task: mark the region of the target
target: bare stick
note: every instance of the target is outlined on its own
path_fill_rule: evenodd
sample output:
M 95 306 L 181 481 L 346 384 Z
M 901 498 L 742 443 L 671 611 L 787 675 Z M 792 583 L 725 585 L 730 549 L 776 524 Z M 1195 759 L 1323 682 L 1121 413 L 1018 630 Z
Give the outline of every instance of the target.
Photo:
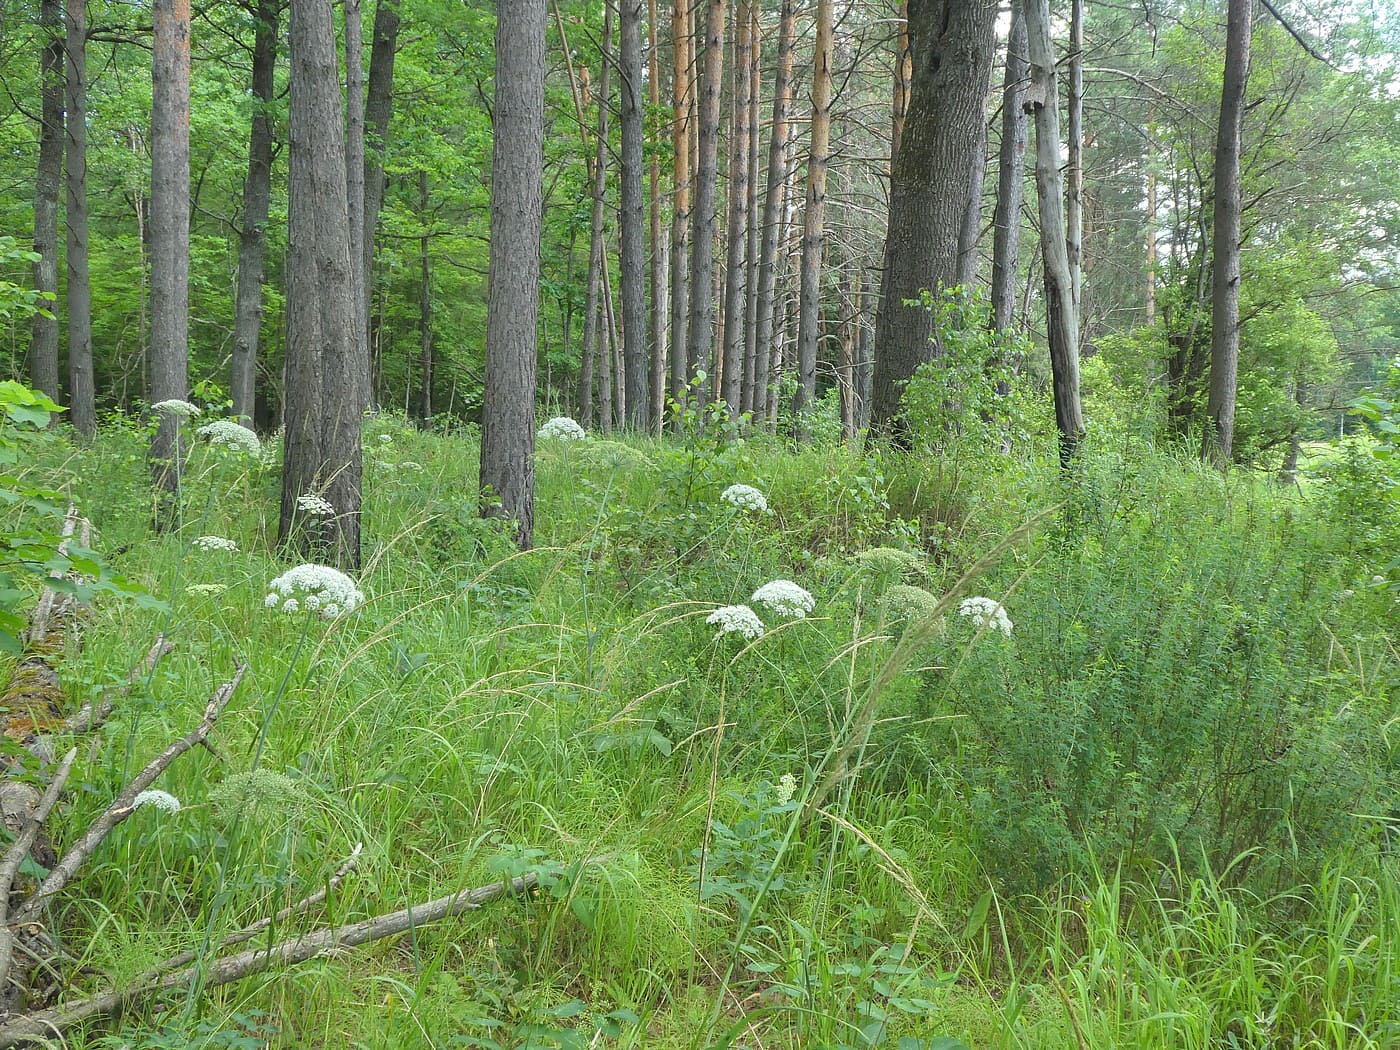
M 24 640 L 27 646 L 42 646 L 47 638 L 50 622 L 58 605 L 58 595 L 51 587 L 47 586 L 42 591 L 30 620 L 30 625 L 24 636 Z M 78 527 L 79 518 L 76 505 L 70 502 L 64 520 L 57 549 L 57 554 L 66 555 L 70 541 Z M 59 579 L 64 574 L 54 573 L 49 579 Z
M 200 724 L 183 737 L 173 742 L 132 780 L 107 809 L 95 819 L 82 836 L 61 859 L 35 892 L 25 901 L 16 914 L 17 921 L 32 921 L 46 900 L 63 889 L 98 846 L 115 827 L 131 815 L 136 796 L 149 787 L 175 759 L 207 739 L 246 671 L 246 664 L 240 664 L 232 680 L 219 687 L 210 699 Z
M 90 732 L 100 727 L 110 716 L 117 698 L 125 696 L 144 678 L 153 673 L 160 660 L 174 649 L 174 645 L 166 641 L 164 635 L 160 634 L 141 662 L 132 669 L 128 676 L 127 684 L 119 690 L 104 693 L 95 706 L 91 698 L 69 721 L 68 729 L 77 734 Z
M 0 1050 L 47 1040 L 78 1023 L 102 1016 L 116 1016 L 141 999 L 158 992 L 181 988 L 200 977 L 204 988 L 212 988 L 238 981 L 278 965 L 293 965 L 340 950 L 405 933 L 412 929 L 482 907 L 485 903 L 507 895 L 526 895 L 538 887 L 538 877 L 532 872 L 522 877 L 496 882 L 359 922 L 297 936 L 267 948 L 254 949 L 213 961 L 202 967 L 193 965 L 170 973 L 155 983 L 132 986 L 71 1004 L 22 1016 L 0 1026 Z

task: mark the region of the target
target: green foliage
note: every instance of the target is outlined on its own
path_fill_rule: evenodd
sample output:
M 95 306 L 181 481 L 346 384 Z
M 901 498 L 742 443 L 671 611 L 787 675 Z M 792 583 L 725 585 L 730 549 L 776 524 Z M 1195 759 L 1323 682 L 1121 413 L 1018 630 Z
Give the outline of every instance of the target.
M 48 312 L 51 298 L 49 294 L 26 288 L 0 276 L 0 322 L 24 321 L 38 313 L 51 316 Z M 0 236 L 0 275 L 11 272 L 21 264 L 31 264 L 38 260 L 38 255 L 32 251 L 20 248 L 14 238 L 9 236 Z

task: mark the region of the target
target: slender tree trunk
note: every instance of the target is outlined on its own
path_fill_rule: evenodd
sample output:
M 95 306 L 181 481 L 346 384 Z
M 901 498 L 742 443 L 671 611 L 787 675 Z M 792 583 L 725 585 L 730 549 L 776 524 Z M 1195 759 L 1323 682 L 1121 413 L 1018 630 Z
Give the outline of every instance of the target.
M 304 555 L 324 558 L 347 572 L 360 566 L 361 432 L 365 385 L 357 371 L 356 316 L 349 228 L 344 123 L 333 15 L 330 0 L 291 0 L 289 7 L 290 90 L 289 107 L 289 225 L 285 423 L 286 431 L 279 526 L 279 543 Z M 311 514 L 298 501 L 303 494 L 319 494 L 335 511 L 330 517 Z
M 190 0 L 153 0 L 153 102 L 151 122 L 152 165 L 150 231 L 151 269 L 151 399 L 153 403 L 188 397 L 187 361 L 190 186 L 189 132 Z M 174 526 L 178 510 L 181 418 L 169 413 L 162 413 L 151 444 L 151 469 L 157 492 L 156 527 L 161 530 Z
M 896 48 L 894 58 L 894 93 L 892 109 L 891 142 L 891 170 L 900 146 L 909 105 L 913 73 L 913 57 L 909 27 L 909 0 L 901 0 L 898 15 L 899 28 L 896 37 Z
M 1231 462 L 1237 387 L 1240 323 L 1239 319 L 1241 227 L 1240 145 L 1251 54 L 1252 0 L 1229 0 L 1225 65 L 1215 157 L 1212 292 L 1211 308 L 1212 326 L 1210 379 L 1204 452 L 1205 458 L 1223 470 Z
M 91 337 L 91 291 L 90 284 L 87 186 L 86 63 L 86 0 L 67 0 L 66 35 L 66 124 L 67 250 L 68 287 L 67 302 L 71 418 L 76 431 L 89 438 L 96 434 L 95 385 Z
M 816 38 L 812 95 L 811 132 L 801 262 L 798 343 L 798 382 L 793 398 L 793 411 L 799 420 L 799 430 L 805 439 L 806 425 L 800 420 L 816 397 L 816 373 L 820 334 L 820 286 L 824 237 L 824 217 L 829 150 L 832 80 L 831 72 L 833 16 L 833 0 L 818 0 L 816 15 Z
M 1002 121 L 999 161 L 997 202 L 995 210 L 991 297 L 993 327 L 999 331 L 1011 328 L 1016 306 L 1016 284 L 1020 261 L 1021 213 L 1023 203 L 1025 156 L 1029 140 L 1029 129 L 1024 103 L 1028 79 L 1027 37 L 1023 5 L 1017 0 L 1013 0 L 1002 99 Z
M 348 214 L 352 271 L 352 290 L 355 305 L 354 324 L 356 380 L 361 386 L 360 400 L 367 404 L 371 401 L 368 341 L 368 306 L 366 298 L 368 271 L 364 248 L 365 231 L 366 139 L 361 0 L 343 0 L 345 24 L 345 117 L 346 123 L 345 154 Z
M 1308 382 L 1301 374 L 1295 379 L 1295 402 L 1299 411 L 1297 419 L 1290 435 L 1278 478 L 1280 484 L 1289 485 L 1297 482 L 1297 467 L 1302 441 L 1302 422 L 1306 408 L 1308 393 Z
M 983 200 L 987 167 L 987 154 L 989 123 L 986 110 L 992 96 L 992 86 L 989 78 L 983 100 L 983 116 L 977 127 L 977 137 L 971 159 L 970 183 L 968 197 L 959 234 L 958 251 L 957 283 L 962 286 L 970 286 L 976 281 L 979 259 L 978 245 L 981 237 Z
M 1155 148 L 1155 123 L 1150 116 L 1146 136 L 1146 152 L 1145 156 L 1146 182 L 1145 195 L 1146 207 L 1145 260 L 1145 323 L 1150 326 L 1155 322 L 1157 314 L 1156 295 L 1157 273 L 1157 225 L 1158 193 Z
M 44 313 L 36 313 L 32 322 L 32 338 L 28 356 L 29 377 L 32 385 L 56 402 L 61 399 L 59 376 L 58 264 L 58 206 L 64 139 L 64 45 L 62 5 L 60 0 L 40 0 L 40 18 L 43 46 L 40 56 L 41 94 L 41 128 L 35 187 L 33 248 L 38 257 L 33 264 L 34 288 L 44 296 Z
M 1081 295 L 1083 220 L 1083 102 L 1084 0 L 1071 0 L 1068 109 L 1068 144 L 1066 174 L 1068 185 L 1067 210 L 1067 250 L 1076 323 L 1082 322 L 1082 299 Z
M 858 292 L 855 282 L 854 267 L 846 266 L 841 274 L 840 305 L 841 314 L 838 331 L 838 339 L 840 354 L 838 373 L 842 429 L 842 440 L 849 443 L 854 440 L 856 433 L 856 398 L 855 375 L 856 331 L 857 322 L 855 304 Z
M 623 350 L 627 419 L 632 428 L 641 433 L 649 429 L 649 369 L 647 361 L 647 319 L 646 308 L 643 111 L 642 98 L 642 0 L 620 0 L 620 38 L 621 146 L 620 277 L 623 324 Z
M 667 324 L 669 310 L 667 292 L 669 285 L 668 258 L 663 217 L 663 191 L 660 160 L 662 145 L 661 126 L 658 122 L 655 128 L 649 174 L 650 188 L 650 203 L 651 307 L 650 406 L 651 432 L 659 436 L 664 423 L 666 378 L 668 369 Z M 648 100 L 653 113 L 660 113 L 661 96 L 660 85 L 661 76 L 657 0 L 648 0 L 648 32 L 649 36 L 648 77 Z
M 671 302 L 670 386 L 672 397 L 678 400 L 684 395 L 689 376 L 688 323 L 691 289 L 689 267 L 690 233 L 690 150 L 692 101 L 691 86 L 692 38 L 690 19 L 690 0 L 676 0 L 672 16 L 673 66 L 673 176 L 674 190 L 671 244 Z
M 752 407 L 757 418 L 766 417 L 771 379 L 771 355 L 775 332 L 775 314 L 779 245 L 784 226 L 785 192 L 788 179 L 787 151 L 791 86 L 796 32 L 796 18 L 793 0 L 783 0 L 780 17 L 772 117 L 759 258 L 756 313 L 755 388 Z
M 365 117 L 364 226 L 361 245 L 361 271 L 364 283 L 364 331 L 369 332 L 370 303 L 373 298 L 375 236 L 385 188 L 384 168 L 392 106 L 392 83 L 400 20 L 400 0 L 379 0 L 376 6 L 371 47 Z M 374 373 L 376 357 L 371 357 L 370 369 Z M 375 395 L 371 384 L 371 405 Z
M 716 228 L 716 188 L 726 0 L 704 0 L 706 11 L 703 67 L 701 72 L 699 104 L 697 109 L 698 145 L 696 160 L 694 209 L 692 227 L 691 303 L 687 349 L 691 374 L 710 359 L 713 347 L 714 301 L 712 290 L 714 279 L 713 253 Z
M 869 424 L 870 413 L 871 383 L 873 375 L 873 344 L 874 320 L 871 309 L 874 301 L 870 288 L 870 282 L 868 277 L 860 282 L 857 306 L 859 325 L 856 379 L 857 395 L 857 431 L 865 431 Z
M 742 408 L 747 278 L 746 264 L 749 188 L 749 131 L 752 48 L 751 0 L 739 0 L 735 9 L 735 39 L 733 69 L 733 117 L 729 139 L 729 166 L 726 280 L 724 294 L 724 340 L 721 396 L 728 407 L 731 418 L 737 417 Z
M 995 0 L 909 0 L 909 28 L 913 67 L 908 113 L 892 169 L 888 229 L 876 327 L 871 419 L 874 428 L 900 434 L 899 410 L 904 386 L 919 364 L 931 360 L 936 352 L 931 314 L 921 306 L 905 306 L 923 291 L 939 292 L 957 282 L 959 239 L 966 213 L 978 143 L 985 117 L 985 102 L 994 45 Z
M 759 207 L 761 132 L 762 50 L 761 3 L 755 2 L 751 4 L 750 44 L 751 48 L 748 127 L 749 131 L 746 217 L 747 221 L 745 312 L 743 361 L 744 379 L 741 394 L 741 410 L 752 413 L 758 382 L 756 378 L 758 273 L 760 268 L 761 222 Z
M 1079 389 L 1078 356 L 1078 320 L 1073 294 L 1065 231 L 1064 188 L 1060 167 L 1060 147 L 1057 81 L 1050 32 L 1048 0 L 1025 0 L 1032 87 L 1028 97 L 1035 114 L 1036 138 L 1036 180 L 1039 209 L 1049 345 L 1062 466 L 1067 466 L 1075 453 L 1083 428 Z
M 420 218 L 422 226 L 419 242 L 420 277 L 419 284 L 420 372 L 420 395 L 419 399 L 420 417 L 424 424 L 430 423 L 433 415 L 433 385 L 434 375 L 433 336 L 433 306 L 429 246 L 429 188 L 426 170 L 419 169 L 418 178 Z
M 252 63 L 253 112 L 249 144 L 248 172 L 244 187 L 244 212 L 240 231 L 239 264 L 236 298 L 231 390 L 235 417 L 251 428 L 255 419 L 256 375 L 263 306 L 265 235 L 269 212 L 273 135 L 270 107 L 273 101 L 279 0 L 258 0 Z

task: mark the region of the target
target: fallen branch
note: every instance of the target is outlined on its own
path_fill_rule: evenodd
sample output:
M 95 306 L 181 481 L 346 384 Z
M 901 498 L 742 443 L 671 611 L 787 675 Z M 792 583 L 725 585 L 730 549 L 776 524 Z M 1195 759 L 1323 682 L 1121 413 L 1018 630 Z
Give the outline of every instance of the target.
M 139 682 L 153 673 L 160 660 L 174 650 L 174 645 L 166 641 L 164 635 L 160 634 L 142 661 L 130 671 L 126 685 L 117 690 L 105 692 L 95 706 L 93 700 L 88 700 L 78 712 L 68 722 L 68 730 L 77 734 L 90 732 L 102 726 L 111 715 L 117 699 L 128 695 Z
M 79 1023 L 101 1017 L 116 1017 L 142 999 L 164 992 L 182 988 L 199 979 L 205 989 L 233 983 L 278 965 L 294 965 L 340 950 L 391 937 L 483 906 L 487 902 L 509 895 L 527 895 L 538 887 L 538 877 L 532 872 L 522 877 L 496 882 L 351 924 L 304 934 L 267 948 L 255 949 L 172 972 L 155 982 L 98 995 L 76 1003 L 33 1013 L 0 1025 L 0 1050 L 46 1041 Z

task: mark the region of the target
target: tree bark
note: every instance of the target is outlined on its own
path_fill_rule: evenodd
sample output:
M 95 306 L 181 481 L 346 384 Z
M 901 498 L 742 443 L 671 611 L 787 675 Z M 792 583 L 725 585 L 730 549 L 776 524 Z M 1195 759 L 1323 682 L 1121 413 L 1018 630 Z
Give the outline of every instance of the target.
M 663 191 L 660 160 L 661 144 L 661 126 L 659 122 L 656 127 L 649 173 L 650 195 L 649 234 L 651 262 L 651 291 L 650 406 L 651 432 L 658 436 L 664 423 L 666 378 L 668 369 L 667 322 L 668 314 L 667 291 L 669 284 L 667 265 L 668 256 L 663 219 Z M 648 0 L 648 32 L 649 36 L 648 77 L 648 100 L 653 113 L 659 113 L 661 105 L 659 35 L 657 0 Z
M 752 48 L 751 0 L 738 0 L 735 10 L 735 31 L 732 74 L 733 86 L 733 117 L 729 138 L 729 165 L 726 279 L 724 293 L 724 337 L 721 395 L 727 406 L 731 418 L 736 418 L 742 408 L 747 280 L 746 267 L 749 188 L 749 132 Z
M 253 109 L 249 145 L 248 173 L 244 185 L 242 226 L 239 232 L 239 261 L 236 297 L 231 391 L 235 416 L 251 429 L 255 418 L 257 361 L 262 320 L 266 225 L 269 216 L 273 133 L 270 109 L 274 95 L 274 83 L 280 3 L 276 0 L 258 0 L 252 63 L 252 87 Z
M 909 106 L 913 72 L 913 59 L 909 29 L 909 0 L 901 0 L 898 15 L 899 28 L 896 37 L 896 48 L 894 58 L 894 93 L 892 109 L 890 164 L 893 171 L 894 160 L 899 150 Z
M 978 125 L 975 145 L 973 150 L 968 197 L 959 233 L 958 248 L 957 285 L 970 286 L 975 282 L 980 259 L 978 249 L 981 234 L 982 208 L 987 167 L 987 151 L 989 132 L 989 119 L 985 110 L 992 96 L 992 86 L 989 78 L 983 98 L 983 116 Z
M 376 9 L 371 47 L 365 117 L 364 227 L 361 246 L 362 256 L 360 264 L 364 282 L 364 317 L 362 324 L 367 336 L 370 330 L 370 303 L 373 298 L 373 282 L 376 230 L 385 188 L 384 168 L 392 106 L 392 82 L 400 20 L 400 0 L 379 0 Z M 370 398 L 372 404 L 375 394 L 371 383 Z M 371 374 L 375 370 L 371 362 Z
M 903 428 L 898 418 L 904 386 L 918 365 L 935 356 L 931 314 L 920 306 L 904 305 L 925 290 L 936 293 L 957 283 L 959 236 L 966 216 L 992 58 L 997 0 L 909 0 L 909 27 L 913 69 L 908 112 L 892 169 L 888 229 L 876 329 L 871 421 L 874 428 L 899 435 Z
M 150 227 L 151 273 L 151 402 L 187 398 L 189 226 L 190 214 L 189 102 L 190 54 L 190 0 L 153 0 L 153 102 L 151 122 L 152 165 Z M 155 525 L 162 530 L 174 525 L 178 508 L 181 418 L 171 413 L 162 413 L 151 444 L 151 469 L 158 496 Z
M 1065 231 L 1064 188 L 1059 162 L 1060 146 L 1057 81 L 1050 33 L 1048 0 L 1025 0 L 1032 87 L 1027 102 L 1034 110 L 1036 131 L 1036 181 L 1039 210 L 1049 346 L 1062 467 L 1067 466 L 1075 453 L 1083 428 L 1079 389 L 1078 356 L 1078 320 L 1073 294 Z
M 368 341 L 368 314 L 367 301 L 368 265 L 365 260 L 364 243 L 365 234 L 366 140 L 361 0 L 343 0 L 345 61 L 345 157 L 352 286 L 355 307 L 354 311 L 355 379 L 361 387 L 358 399 L 367 406 L 371 401 Z
M 286 430 L 279 528 L 279 543 L 306 556 L 326 559 L 347 572 L 360 566 L 361 429 L 364 387 L 356 370 L 356 313 L 349 231 L 344 126 L 334 25 L 330 0 L 290 0 L 289 206 Z M 312 515 L 297 502 L 303 494 L 318 494 L 333 506 L 333 516 Z
M 698 137 L 695 176 L 694 211 L 692 225 L 691 303 L 687 349 L 691 375 L 708 362 L 713 349 L 714 301 L 712 288 L 714 280 L 713 252 L 716 228 L 716 192 L 721 85 L 723 72 L 723 46 L 726 0 L 705 0 L 706 14 L 703 66 L 700 79 L 700 96 L 697 111 Z
M 44 43 L 40 55 L 41 97 L 41 127 L 35 187 L 33 248 L 38 257 L 33 266 L 34 288 L 44 296 L 43 313 L 35 313 L 32 322 L 32 334 L 27 363 L 31 384 L 57 403 L 61 398 L 59 375 L 58 264 L 58 204 L 64 140 L 64 44 L 62 5 L 60 0 L 40 0 L 40 25 Z
M 1082 316 L 1081 278 L 1082 272 L 1083 210 L 1083 102 L 1084 0 L 1071 0 L 1068 108 L 1067 134 L 1068 140 L 1066 174 L 1068 185 L 1066 217 L 1067 225 L 1066 241 L 1073 303 L 1077 325 Z
M 1239 319 L 1241 226 L 1240 146 L 1250 62 L 1252 27 L 1252 0 L 1229 0 L 1225 67 L 1215 154 L 1211 360 L 1204 457 L 1223 470 L 1231 462 L 1237 387 L 1240 323 Z
M 496 35 L 496 90 L 494 119 L 486 359 L 480 479 L 480 490 L 494 499 L 483 502 L 483 513 L 516 520 L 518 543 L 523 551 L 533 547 L 536 351 L 542 215 L 546 0 L 516 0 L 499 5 Z
M 632 428 L 642 433 L 649 429 L 650 406 L 646 301 L 643 118 L 642 95 L 642 0 L 620 0 L 621 171 L 620 176 L 620 286 L 623 321 L 623 350 L 627 420 Z
M 755 375 L 752 407 L 756 417 L 766 417 L 769 396 L 772 349 L 775 336 L 775 317 L 779 245 L 784 225 L 785 192 L 788 179 L 787 156 L 791 86 L 796 34 L 796 18 L 793 0 L 783 0 L 780 17 L 772 117 L 760 247 L 756 318 Z
M 689 268 L 690 232 L 690 140 L 692 108 L 691 83 L 692 40 L 690 16 L 690 0 L 676 0 L 672 16 L 673 64 L 673 182 L 674 188 L 671 245 L 671 302 L 670 388 L 672 397 L 678 400 L 684 395 L 689 378 L 688 325 L 691 286 Z
M 91 303 L 87 187 L 86 58 L 86 0 L 66 0 L 66 150 L 67 254 L 68 285 L 67 302 L 71 420 L 79 434 L 89 438 L 96 434 L 95 383 L 91 337 Z
M 816 32 L 809 153 L 800 274 L 800 292 L 798 338 L 798 382 L 793 397 L 792 409 L 799 422 L 799 433 L 805 438 L 807 429 L 802 417 L 816 397 L 816 372 L 820 335 L 820 287 L 824 233 L 824 216 L 829 155 L 832 79 L 831 73 L 833 16 L 833 0 L 818 0 L 816 15 Z
M 755 2 L 751 4 L 750 45 L 751 49 L 748 122 L 749 136 L 748 151 L 746 256 L 745 277 L 745 313 L 743 362 L 744 376 L 741 394 L 741 411 L 752 413 L 757 385 L 756 370 L 759 255 L 761 250 L 761 227 L 759 205 L 761 130 L 762 52 L 761 3 Z
M 1017 0 L 1012 3 L 1003 92 L 997 199 L 995 212 L 991 293 L 992 325 L 997 330 L 1010 329 L 1015 314 L 1021 238 L 1021 212 L 1023 204 L 1025 156 L 1029 140 L 1029 131 L 1024 102 L 1028 79 L 1027 37 L 1023 5 Z

